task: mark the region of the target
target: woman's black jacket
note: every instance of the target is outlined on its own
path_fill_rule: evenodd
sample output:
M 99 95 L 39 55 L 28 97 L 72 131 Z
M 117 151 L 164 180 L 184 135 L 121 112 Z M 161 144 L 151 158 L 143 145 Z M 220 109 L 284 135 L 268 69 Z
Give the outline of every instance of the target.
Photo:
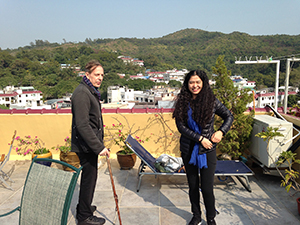
M 96 92 L 93 88 L 89 87 L 86 83 L 82 81 L 74 91 L 71 98 L 72 110 L 72 128 L 71 147 L 71 151 L 79 153 L 87 153 L 92 152 L 97 155 L 105 148 L 103 141 L 104 134 L 103 131 L 103 122 L 101 110 L 101 106 Z
M 187 122 L 180 122 L 177 118 L 176 121 L 176 125 L 178 130 L 181 134 L 180 141 L 180 149 L 181 153 L 185 155 L 188 154 L 192 146 L 197 142 L 199 142 L 199 139 L 201 135 L 205 137 L 206 138 L 211 139 L 212 134 L 215 132 L 214 129 L 214 118 L 215 114 L 221 117 L 224 121 L 219 130 L 223 132 L 224 136 L 229 130 L 232 124 L 233 120 L 233 116 L 231 112 L 217 99 L 216 98 L 212 117 L 210 122 L 206 124 L 206 125 L 203 129 L 202 127 L 202 132 L 203 133 L 199 134 L 193 131 L 188 127 Z M 211 149 L 205 149 L 200 142 L 199 149 L 199 154 L 210 152 L 216 149 L 216 142 Z

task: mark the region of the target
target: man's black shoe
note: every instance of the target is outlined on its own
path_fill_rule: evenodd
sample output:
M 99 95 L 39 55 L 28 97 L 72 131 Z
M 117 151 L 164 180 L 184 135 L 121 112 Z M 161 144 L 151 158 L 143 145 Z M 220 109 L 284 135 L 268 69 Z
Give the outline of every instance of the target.
M 105 223 L 105 219 L 103 218 L 98 217 L 94 216 L 90 216 L 92 217 L 88 217 L 86 220 L 78 222 L 78 225 L 103 225 Z
M 91 206 L 92 213 L 94 213 L 97 209 L 98 208 L 94 205 Z M 77 217 L 77 206 L 76 208 L 76 219 Z

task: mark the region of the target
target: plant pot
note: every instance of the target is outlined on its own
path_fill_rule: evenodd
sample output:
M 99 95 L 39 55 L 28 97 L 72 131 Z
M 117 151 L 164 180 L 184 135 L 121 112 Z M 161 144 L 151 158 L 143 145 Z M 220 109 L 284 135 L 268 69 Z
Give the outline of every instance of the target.
M 81 167 L 80 166 L 80 161 L 76 153 L 75 152 L 71 152 L 63 153 L 65 152 L 60 152 L 60 161 L 66 162 L 67 163 L 77 168 Z M 68 171 L 74 171 L 68 167 L 64 166 L 63 165 L 63 170 Z
M 32 154 L 32 160 L 36 155 L 37 157 L 38 158 L 47 158 L 52 159 L 52 153 L 50 152 L 42 154 Z M 51 166 L 51 162 L 37 161 L 37 163 L 48 166 Z
M 300 215 L 300 198 L 298 198 L 296 199 L 297 203 L 298 212 Z
M 135 165 L 136 159 L 136 154 L 133 153 L 124 155 L 125 154 L 119 154 L 120 150 L 118 153 L 117 151 L 117 160 L 119 164 L 121 169 L 124 170 L 130 170 Z

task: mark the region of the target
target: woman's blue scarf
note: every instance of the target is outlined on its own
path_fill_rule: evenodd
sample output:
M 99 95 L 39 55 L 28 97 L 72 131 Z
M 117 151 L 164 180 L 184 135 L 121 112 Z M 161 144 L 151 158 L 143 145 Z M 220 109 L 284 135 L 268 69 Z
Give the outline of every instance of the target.
M 83 78 L 83 81 L 90 87 L 94 89 L 97 94 L 99 101 L 101 101 L 101 95 L 98 89 L 99 88 L 94 87 L 90 81 L 85 75 Z
M 200 143 L 198 142 L 196 142 L 193 149 L 189 163 L 190 164 L 197 165 L 199 169 L 206 168 L 207 168 L 207 161 L 206 154 L 199 154 L 199 147 Z M 199 125 L 193 120 L 192 115 L 192 110 L 189 104 L 188 114 L 188 118 L 187 122 L 190 129 L 199 134 L 201 134 L 202 130 L 201 126 Z

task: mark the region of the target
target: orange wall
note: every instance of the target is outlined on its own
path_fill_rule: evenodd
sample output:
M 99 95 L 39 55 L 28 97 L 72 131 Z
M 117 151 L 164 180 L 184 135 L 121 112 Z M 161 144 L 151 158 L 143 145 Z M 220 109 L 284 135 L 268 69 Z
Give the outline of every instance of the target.
M 15 129 L 17 132 L 17 136 L 23 137 L 26 135 L 37 136 L 45 142 L 45 147 L 50 148 L 59 144 L 62 145 L 66 136 L 70 136 L 71 120 L 71 113 L 66 114 L 0 114 L 0 154 L 7 154 L 9 147 L 8 143 L 10 143 Z M 130 127 L 132 127 L 132 132 L 137 131 L 135 135 L 142 137 L 146 137 L 150 136 L 150 140 L 141 144 L 152 154 L 157 157 L 164 153 L 176 156 L 180 156 L 178 139 L 172 139 L 174 136 L 174 131 L 179 136 L 171 113 L 156 114 L 154 113 L 124 113 L 120 114 L 114 113 L 103 113 L 104 124 L 107 126 L 104 130 L 113 125 L 111 124 L 125 124 L 128 129 L 127 120 Z M 116 158 L 115 154 L 120 148 L 113 143 L 113 140 L 108 141 L 109 137 L 106 137 L 106 146 L 112 149 L 111 157 Z M 13 150 L 11 154 L 11 160 L 19 160 L 30 159 L 30 156 L 20 156 Z M 54 155 L 54 158 L 58 158 L 59 154 L 56 150 L 51 150 Z M 164 123 L 161 116 L 163 116 L 165 122 Z M 105 131 L 106 134 L 110 132 Z
M 104 130 L 106 135 L 105 140 L 105 146 L 111 148 L 112 152 L 111 157 L 115 159 L 119 147 L 114 144 L 113 140 L 109 140 L 108 132 L 107 128 L 112 127 L 112 124 L 117 124 L 121 123 L 125 125 L 128 131 L 127 122 L 132 129 L 131 133 L 137 131 L 134 135 L 145 138 L 150 136 L 150 140 L 141 144 L 155 157 L 157 157 L 164 153 L 178 157 L 180 156 L 179 145 L 179 134 L 176 127 L 175 122 L 172 118 L 172 113 L 166 112 L 160 114 L 152 113 L 103 113 L 104 123 L 106 126 Z M 7 154 L 12 137 L 15 129 L 17 132 L 17 136 L 23 137 L 26 135 L 37 136 L 45 142 L 45 147 L 50 148 L 55 146 L 64 144 L 64 138 L 70 135 L 71 121 L 72 113 L 26 114 L 12 113 L 14 114 L 0 114 L 0 154 Z M 11 156 L 11 160 L 19 160 L 30 159 L 30 155 L 26 157 L 17 155 L 13 149 Z M 51 150 L 55 158 L 59 158 L 59 152 L 55 150 Z M 257 112 L 257 114 L 266 114 L 266 112 Z

